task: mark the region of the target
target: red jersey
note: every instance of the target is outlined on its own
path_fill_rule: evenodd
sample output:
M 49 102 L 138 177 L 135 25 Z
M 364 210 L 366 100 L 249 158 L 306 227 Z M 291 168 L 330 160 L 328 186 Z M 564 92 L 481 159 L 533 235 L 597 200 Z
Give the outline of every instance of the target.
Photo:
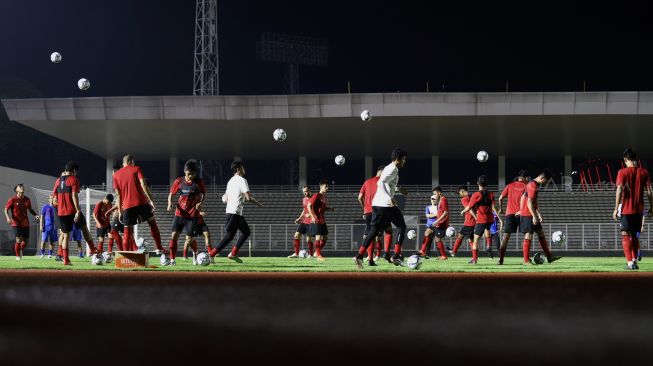
M 438 208 L 438 219 L 440 219 L 445 211 L 448 213 L 447 217 L 436 226 L 436 228 L 444 228 L 444 229 L 448 228 L 449 224 L 449 208 L 447 198 L 443 196 L 441 196 L 439 201 Z
M 94 209 L 94 213 L 97 218 L 97 220 L 100 224 L 99 228 L 106 228 L 110 226 L 110 218 L 106 216 L 106 212 L 112 207 L 112 204 L 108 202 L 105 204 L 102 200 L 95 205 Z
M 539 184 L 534 181 L 530 181 L 526 186 L 525 192 L 523 193 L 524 199 L 523 206 L 522 204 L 520 215 L 522 216 L 533 217 L 528 208 L 527 200 L 529 197 L 532 201 L 534 210 L 537 211 L 538 208 L 537 203 L 537 198 L 539 191 Z
M 116 172 L 113 177 L 113 186 L 120 196 L 121 209 L 125 210 L 130 208 L 148 204 L 149 200 L 144 192 L 140 182 L 144 177 L 139 166 L 125 166 Z
M 363 195 L 364 205 L 364 214 L 372 213 L 372 201 L 377 190 L 378 185 L 377 185 L 380 178 L 375 176 L 366 180 L 361 188 L 359 194 Z
M 641 214 L 644 210 L 644 191 L 651 183 L 649 175 L 646 169 L 639 167 L 626 167 L 618 171 L 616 183 L 617 186 L 622 186 L 622 208 L 621 212 L 623 215 L 636 214 Z
M 520 211 L 520 200 L 523 195 L 526 188 L 526 184 L 520 181 L 516 181 L 507 185 L 502 192 L 500 196 L 507 197 L 507 204 L 506 211 L 505 215 L 514 215 Z
M 308 202 L 312 205 L 312 209 L 316 217 L 315 224 L 326 224 L 324 214 L 327 207 L 325 198 L 321 193 L 317 193 L 312 196 Z
M 206 195 L 206 189 L 202 179 L 197 177 L 196 177 L 190 182 L 186 181 L 185 177 L 179 177 L 174 181 L 169 193 L 173 195 L 180 193 L 176 207 L 175 216 L 187 218 L 199 217 L 199 210 L 196 209 L 196 205 L 201 202 L 202 195 Z
M 56 180 L 53 191 L 53 195 L 56 199 L 57 212 L 58 216 L 65 216 L 74 215 L 76 211 L 73 201 L 73 195 L 80 193 L 80 183 L 78 177 L 71 175 L 62 176 Z
M 477 218 L 476 222 L 479 224 L 484 224 L 493 223 L 494 220 L 492 211 L 492 207 L 494 203 L 494 193 L 487 191 L 480 191 L 473 193 L 468 204 L 468 205 L 473 207 L 475 209 Z
M 29 222 L 27 212 L 31 207 L 31 202 L 29 198 L 25 196 L 21 197 L 13 196 L 6 202 L 5 209 L 12 211 L 11 212 L 11 227 L 29 227 Z
M 304 197 L 302 201 L 303 211 L 303 218 L 301 222 L 302 223 L 306 224 L 310 224 L 311 222 L 311 220 L 307 206 L 307 205 L 310 200 L 310 198 L 308 197 Z
M 472 211 L 469 211 L 465 213 L 463 226 L 475 226 L 476 222 L 471 212 Z M 461 203 L 463 207 L 467 207 L 468 204 L 469 206 L 470 197 L 471 199 L 470 195 L 467 195 L 463 197 L 462 196 Z

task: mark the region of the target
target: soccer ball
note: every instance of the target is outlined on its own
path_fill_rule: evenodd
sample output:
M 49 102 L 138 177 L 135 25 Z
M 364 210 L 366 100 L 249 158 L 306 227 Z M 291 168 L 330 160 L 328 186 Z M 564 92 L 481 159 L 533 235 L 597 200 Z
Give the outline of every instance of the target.
M 561 231 L 555 231 L 552 235 L 552 242 L 556 244 L 560 245 L 564 243 L 566 239 L 566 235 Z
M 535 253 L 533 258 L 533 262 L 538 265 L 543 264 L 545 260 L 545 256 L 542 253 L 538 252 L 536 253 Z
M 53 52 L 50 57 L 51 61 L 52 62 L 56 64 L 60 63 L 62 60 L 62 55 L 58 52 Z
M 412 240 L 413 239 L 416 237 L 416 231 L 411 229 L 411 230 L 408 231 L 406 235 L 408 239 Z
M 104 259 L 102 255 L 100 254 L 95 254 L 91 256 L 91 264 L 94 265 L 103 265 L 104 263 Z
M 160 265 L 163 266 L 167 266 L 171 264 L 170 259 L 164 254 L 163 253 L 160 257 Z
M 344 156 L 343 155 L 339 155 L 335 157 L 335 164 L 339 166 L 340 166 L 344 165 L 346 160 Z
M 90 82 L 89 80 L 85 78 L 82 78 L 78 80 L 78 88 L 81 90 L 88 90 L 90 87 Z
M 136 242 L 137 243 L 138 251 L 142 253 L 147 251 L 147 250 L 146 244 L 144 238 L 138 238 Z
M 450 226 L 446 229 L 446 233 L 445 233 L 447 237 L 453 237 L 456 233 L 456 231 L 454 227 L 452 226 Z
M 372 118 L 372 116 L 368 110 L 363 110 L 360 115 L 361 119 L 366 122 L 371 120 Z
M 482 150 L 477 153 L 477 160 L 482 163 L 485 162 L 489 159 L 489 154 L 484 150 Z
M 308 256 L 308 252 L 306 250 L 302 249 L 303 250 L 300 250 L 299 254 L 299 258 L 307 258 Z
M 280 142 L 285 141 L 287 135 L 285 131 L 285 130 L 278 128 L 280 129 L 276 129 L 273 133 L 273 136 L 274 140 Z
M 422 258 L 417 255 L 413 255 L 408 258 L 406 266 L 411 269 L 418 270 L 419 270 L 422 264 Z
M 112 259 L 110 253 L 105 251 L 105 252 L 102 253 L 102 255 L 104 263 L 110 263 Z
M 202 252 L 198 254 L 196 260 L 199 265 L 204 266 L 208 266 L 210 263 L 210 256 L 209 254 L 205 252 Z

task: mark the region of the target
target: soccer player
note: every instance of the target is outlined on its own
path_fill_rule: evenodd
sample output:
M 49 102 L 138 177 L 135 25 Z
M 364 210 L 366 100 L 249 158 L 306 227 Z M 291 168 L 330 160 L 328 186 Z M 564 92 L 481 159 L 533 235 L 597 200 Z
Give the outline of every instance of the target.
M 325 180 L 319 181 L 319 192 L 312 195 L 306 206 L 311 219 L 311 233 L 315 238 L 315 256 L 318 261 L 323 261 L 325 260 L 322 254 L 322 250 L 328 238 L 328 230 L 324 216 L 326 211 L 333 211 L 333 208 L 327 206 L 326 195 L 329 189 L 329 183 Z
M 497 213 L 493 212 L 493 221 L 490 227 L 491 241 L 492 245 L 487 246 L 488 258 L 493 260 L 493 246 L 496 245 L 497 251 L 500 251 L 500 244 L 499 233 L 502 227 L 502 223 L 499 219 Z
M 520 224 L 520 231 L 524 234 L 523 251 L 523 264 L 527 265 L 532 264 L 529 254 L 533 233 L 537 233 L 539 243 L 547 258 L 549 264 L 561 258 L 553 255 L 547 243 L 541 223 L 543 220 L 537 202 L 538 195 L 540 186 L 549 182 L 552 176 L 549 170 L 545 169 L 533 180 L 526 185 L 526 189 L 521 199 Z
M 394 253 L 391 258 L 388 252 L 385 253 L 385 259 L 400 266 L 403 262 L 403 256 L 401 252 L 403 242 L 405 238 L 406 226 L 403 215 L 393 197 L 394 193 L 397 189 L 399 169 L 405 166 L 407 157 L 407 153 L 398 147 L 392 150 L 391 159 L 391 163 L 384 168 L 378 182 L 377 191 L 373 198 L 372 205 L 373 214 L 372 214 L 370 231 L 360 247 L 358 253 L 353 259 L 358 269 L 363 269 L 363 257 L 373 239 L 385 228 L 391 223 L 395 225 L 397 229 L 397 242 L 394 248 Z M 408 193 L 402 188 L 402 191 L 404 195 Z M 369 265 L 374 265 L 372 261 Z
M 473 236 L 474 230 L 476 223 L 476 212 L 472 207 L 469 211 L 465 213 L 463 226 L 457 235 L 452 252 L 449 254 L 454 258 L 461 245 L 464 239 L 466 239 L 469 241 L 473 241 Z M 461 203 L 463 208 L 467 207 L 470 199 L 470 195 L 468 191 L 468 187 L 465 185 L 460 185 L 458 188 L 458 192 L 461 199 Z
M 197 265 L 197 259 L 198 249 L 197 242 L 195 237 L 199 236 L 203 236 L 205 241 L 206 251 L 209 252 L 213 249 L 210 243 L 210 233 L 208 225 L 204 222 L 205 211 L 200 211 L 197 220 L 197 222 L 193 236 L 187 236 L 184 245 L 184 259 L 187 259 L 187 253 L 189 246 L 193 251 L 193 265 Z M 211 257 L 211 263 L 214 263 L 214 259 L 215 258 Z
M 438 204 L 438 200 L 437 195 L 433 194 L 430 198 L 431 204 L 425 207 L 425 215 L 427 219 L 426 224 L 426 228 L 421 248 L 418 252 L 418 255 L 427 259 L 429 258 L 431 239 L 432 241 L 433 230 L 434 224 L 437 219 Z
M 176 265 L 177 242 L 182 230 L 185 230 L 186 237 L 192 240 L 186 240 L 190 243 L 195 236 L 196 228 L 200 214 L 202 205 L 206 197 L 206 189 L 202 179 L 197 176 L 197 161 L 191 159 L 186 162 L 184 166 L 184 176 L 176 179 L 169 190 L 167 210 L 169 213 L 172 209 L 172 197 L 179 192 L 179 196 L 172 225 L 171 239 L 169 243 L 171 261 L 169 265 Z M 195 253 L 193 253 L 193 258 L 195 263 Z
M 93 213 L 93 217 L 96 223 L 96 235 L 98 242 L 98 250 L 103 253 L 103 246 L 105 238 L 108 236 L 111 229 L 111 225 L 110 220 L 105 213 L 111 209 L 113 201 L 113 194 L 107 194 L 104 198 L 95 205 Z
M 57 207 L 58 220 L 61 233 L 60 247 L 62 248 L 63 260 L 63 265 L 72 265 L 69 258 L 69 252 L 68 247 L 70 235 L 74 225 L 81 229 L 84 237 L 92 253 L 97 252 L 92 238 L 86 226 L 86 220 L 80 209 L 78 196 L 80 189 L 80 184 L 79 180 L 76 176 L 79 170 L 78 164 L 72 160 L 66 163 L 63 173 L 57 179 L 53 188 L 54 203 Z M 84 253 L 81 249 L 79 253 Z
M 41 218 L 40 223 L 42 235 L 40 254 L 40 258 L 45 257 L 45 250 L 46 242 L 49 246 L 48 253 L 48 260 L 52 257 L 54 247 L 58 242 L 58 236 L 54 221 L 56 215 L 56 210 L 53 204 L 53 197 L 49 196 L 49 203 L 43 206 L 40 213 Z
M 478 177 L 477 183 L 479 190 L 472 195 L 466 207 L 461 213 L 462 216 L 473 208 L 476 212 L 476 224 L 474 230 L 474 237 L 472 245 L 472 259 L 468 262 L 471 264 L 478 264 L 478 241 L 481 236 L 485 236 L 486 246 L 491 246 L 491 238 L 490 227 L 493 221 L 493 212 L 496 212 L 494 193 L 487 190 L 487 178 L 484 174 Z
M 36 220 L 39 220 L 39 216 L 32 208 L 30 199 L 24 195 L 24 188 L 23 184 L 17 184 L 14 188 L 15 196 L 9 198 L 5 206 L 4 213 L 8 224 L 11 224 L 15 237 L 15 248 L 16 260 L 21 260 L 23 255 L 22 253 L 27 244 L 27 240 L 29 239 L 29 222 L 27 212 L 28 211 L 34 216 Z
M 116 202 L 121 220 L 124 226 L 123 244 L 123 248 L 129 248 L 133 240 L 133 226 L 142 222 L 147 222 L 150 227 L 151 234 L 155 242 L 157 254 L 167 255 L 161 244 L 161 235 L 154 215 L 155 207 L 149 188 L 146 184 L 144 175 L 140 167 L 136 166 L 134 157 L 130 154 L 123 157 L 122 163 L 123 167 L 113 174 L 113 185 L 116 196 Z
M 507 184 L 498 199 L 499 208 L 498 213 L 502 214 L 502 202 L 504 198 L 507 198 L 508 203 L 507 204 L 505 216 L 505 225 L 503 229 L 503 237 L 501 241 L 500 251 L 500 258 L 498 262 L 499 266 L 503 264 L 505 255 L 511 235 L 516 233 L 519 228 L 520 218 L 519 220 L 520 202 L 526 188 L 526 183 L 528 180 L 528 173 L 524 170 L 520 170 L 514 182 Z
M 447 260 L 444 244 L 442 240 L 445 237 L 446 231 L 449 225 L 449 210 L 448 201 L 441 188 L 439 186 L 434 188 L 435 195 L 431 196 L 432 202 L 437 202 L 436 218 L 431 227 L 427 228 L 421 250 L 418 254 L 424 256 L 428 254 L 430 250 L 430 236 L 434 236 L 436 245 L 440 254 L 439 259 L 442 260 Z
M 385 166 L 378 166 L 376 176 L 366 180 L 360 190 L 358 196 L 358 202 L 362 206 L 364 213 L 364 218 L 366 226 L 364 232 L 363 241 L 369 233 L 371 225 L 372 209 L 372 204 L 373 198 L 376 193 L 378 186 L 378 182 Z M 373 255 L 374 248 L 371 244 L 368 250 L 367 261 L 377 261 L 381 254 L 381 239 L 380 234 L 375 238 L 376 244 L 376 255 Z M 392 228 L 391 225 L 385 228 L 384 241 L 384 251 L 387 253 L 390 247 L 392 238 Z
M 618 221 L 618 207 L 620 203 L 622 204 L 620 226 L 622 238 L 622 244 L 627 263 L 626 270 L 635 270 L 639 269 L 637 262 L 637 253 L 640 247 L 638 235 L 641 230 L 643 218 L 644 204 L 643 192 L 646 192 L 649 202 L 648 216 L 653 215 L 653 194 L 650 177 L 646 169 L 638 166 L 637 159 L 637 153 L 628 147 L 623 154 L 623 160 L 626 167 L 619 170 L 616 178 L 615 208 L 613 214 L 614 221 Z
M 293 238 L 294 252 L 287 258 L 296 258 L 299 256 L 301 236 L 304 235 L 308 248 L 308 258 L 312 257 L 314 253 L 313 240 L 310 229 L 311 218 L 307 208 L 307 205 L 312 195 L 309 185 L 302 188 L 303 197 L 302 204 L 302 210 L 298 218 L 294 220 L 295 224 L 299 224 Z
M 85 258 L 85 250 L 84 246 L 82 242 L 83 238 L 83 233 L 81 228 L 79 227 L 74 223 L 70 234 L 69 242 L 73 241 L 77 243 L 78 251 L 78 257 L 81 258 Z
M 255 199 L 249 190 L 248 181 L 243 177 L 247 174 L 242 161 L 234 161 L 231 165 L 231 169 L 234 175 L 229 181 L 227 185 L 226 192 L 221 199 L 226 203 L 226 221 L 225 228 L 226 234 L 222 239 L 218 245 L 209 252 L 210 256 L 214 257 L 231 242 L 238 230 L 241 233 L 228 258 L 242 264 L 242 260 L 237 255 L 239 250 L 250 235 L 250 229 L 243 214 L 243 205 L 245 200 L 253 203 L 260 207 L 264 207 L 261 203 Z

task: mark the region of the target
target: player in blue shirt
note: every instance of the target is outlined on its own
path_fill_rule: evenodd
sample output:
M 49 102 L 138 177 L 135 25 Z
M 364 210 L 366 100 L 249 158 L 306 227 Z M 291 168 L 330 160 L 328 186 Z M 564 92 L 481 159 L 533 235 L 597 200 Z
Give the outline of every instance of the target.
M 85 256 L 85 252 L 84 247 L 85 247 L 82 243 L 83 237 L 82 233 L 82 229 L 77 227 L 77 223 L 74 223 L 72 229 L 70 237 L 71 242 L 72 241 L 76 241 L 78 246 L 79 254 L 78 253 L 79 258 L 84 258 Z
M 491 239 L 491 243 L 495 244 L 499 253 L 500 249 L 500 245 L 501 247 L 500 241 L 499 234 L 503 225 L 503 223 L 497 215 L 496 212 L 493 212 L 493 222 L 490 227 Z M 491 259 L 493 259 L 492 245 L 488 243 L 487 247 L 488 257 Z
M 40 259 L 44 258 L 45 254 L 45 248 L 47 242 L 49 244 L 48 255 L 49 260 L 52 256 L 54 247 L 58 242 L 58 235 L 54 219 L 57 214 L 56 209 L 53 205 L 53 197 L 49 196 L 49 204 L 44 205 L 41 210 L 41 227 L 42 237 L 40 253 Z

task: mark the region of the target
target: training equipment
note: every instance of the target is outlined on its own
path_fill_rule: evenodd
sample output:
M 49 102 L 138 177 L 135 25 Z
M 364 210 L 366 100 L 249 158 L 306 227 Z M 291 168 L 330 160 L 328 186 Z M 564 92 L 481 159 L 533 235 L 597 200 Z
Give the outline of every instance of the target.
M 303 250 L 300 250 L 298 257 L 301 258 L 306 258 L 308 257 L 308 253 L 307 251 L 302 249 Z
M 477 160 L 482 163 L 485 162 L 489 159 L 489 154 L 484 150 L 482 150 L 477 153 Z
M 414 230 L 409 230 L 406 235 L 408 239 L 412 240 L 413 239 L 416 237 L 416 231 Z
M 273 133 L 273 136 L 274 140 L 280 142 L 285 141 L 287 135 L 285 131 L 285 130 L 278 128 L 280 129 L 276 129 Z
M 566 235 L 561 231 L 555 231 L 552 235 L 552 242 L 558 245 L 563 245 L 566 239 Z
M 417 255 L 411 255 L 406 262 L 406 266 L 411 269 L 418 270 L 419 270 L 422 264 L 422 258 Z
M 110 263 L 112 259 L 110 253 L 105 251 L 105 252 L 102 253 L 102 255 L 104 263 Z
M 335 157 L 335 164 L 339 166 L 340 166 L 344 165 L 346 160 L 344 156 L 343 155 L 339 155 Z
M 90 82 L 89 80 L 85 78 L 82 78 L 78 80 L 78 88 L 81 90 L 88 90 L 90 87 Z
M 169 266 L 171 263 L 170 259 L 164 254 L 163 253 L 160 257 L 160 265 L 163 266 Z
M 102 265 L 104 264 L 104 260 L 102 255 L 100 254 L 95 254 L 91 256 L 91 264 L 94 265 Z
M 147 268 L 149 267 L 149 253 L 141 253 L 129 251 L 116 251 L 114 260 L 115 264 L 115 268 L 124 269 Z
M 368 110 L 363 110 L 360 115 L 361 119 L 366 122 L 371 120 L 372 118 L 372 116 Z
M 456 231 L 454 227 L 452 226 L 450 226 L 446 229 L 446 233 L 445 233 L 447 237 L 453 237 L 456 233 Z
M 56 64 L 60 63 L 62 60 L 62 55 L 58 52 L 53 52 L 50 57 L 51 61 L 52 62 Z
M 544 263 L 545 259 L 545 257 L 542 253 L 538 252 L 534 254 L 533 261 L 534 263 L 539 265 Z
M 205 252 L 202 252 L 197 255 L 196 260 L 197 263 L 202 266 L 208 266 L 210 263 L 210 256 L 209 254 Z

